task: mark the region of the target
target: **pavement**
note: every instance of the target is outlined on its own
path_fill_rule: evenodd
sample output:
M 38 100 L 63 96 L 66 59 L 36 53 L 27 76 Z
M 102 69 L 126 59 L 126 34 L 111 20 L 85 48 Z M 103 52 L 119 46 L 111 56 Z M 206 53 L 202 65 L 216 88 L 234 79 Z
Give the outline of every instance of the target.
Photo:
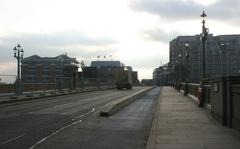
M 145 93 L 154 88 L 155 87 L 147 87 L 144 89 L 129 95 L 122 98 L 120 98 L 117 100 L 115 100 L 109 103 L 106 107 L 107 108 L 105 108 L 100 111 L 100 115 L 103 116 L 110 116 L 119 111 L 130 103 L 132 102 L 139 97 L 143 96 Z
M 150 134 L 147 145 L 147 149 L 240 149 L 240 132 L 234 129 L 228 128 L 223 126 L 211 116 L 211 112 L 207 109 L 199 108 L 194 100 L 186 96 L 170 87 L 163 87 L 159 98 L 159 102 L 155 113 Z

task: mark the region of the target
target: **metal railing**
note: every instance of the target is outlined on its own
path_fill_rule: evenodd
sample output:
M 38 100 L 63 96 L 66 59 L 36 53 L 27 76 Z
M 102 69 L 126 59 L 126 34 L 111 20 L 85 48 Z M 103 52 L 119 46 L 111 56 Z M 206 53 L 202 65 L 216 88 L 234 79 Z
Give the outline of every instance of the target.
M 186 95 L 189 94 L 197 98 L 198 96 L 198 90 L 200 86 L 200 84 L 190 83 L 180 82 L 179 85 L 178 84 L 175 88 L 180 91 L 184 92 Z M 209 85 L 204 85 L 205 97 L 205 103 L 207 104 L 211 104 L 211 97 L 210 99 L 211 95 L 210 97 L 211 91 L 211 86 Z
M 115 88 L 115 83 L 113 80 L 102 78 L 88 78 L 80 79 L 75 81 L 74 82 L 72 78 L 67 79 L 66 77 L 64 80 L 60 80 L 53 83 L 22 83 L 22 88 L 23 94 L 31 94 L 39 92 L 54 92 L 52 91 L 59 92 L 63 92 L 69 90 L 89 90 L 104 89 L 108 89 Z M 16 83 L 12 84 L 0 84 L 0 96 L 3 96 L 12 95 L 16 93 Z

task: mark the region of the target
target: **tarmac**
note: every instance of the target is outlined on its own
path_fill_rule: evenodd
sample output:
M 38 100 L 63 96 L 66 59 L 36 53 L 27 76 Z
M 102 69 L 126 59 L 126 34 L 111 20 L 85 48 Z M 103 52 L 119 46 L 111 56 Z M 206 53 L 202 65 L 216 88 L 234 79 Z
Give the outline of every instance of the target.
M 150 134 L 147 145 L 147 149 L 240 149 L 240 131 L 222 126 L 220 122 L 216 121 L 211 115 L 210 109 L 199 108 L 195 100 L 183 95 L 183 94 L 170 87 L 163 87 L 161 93 L 157 107 L 154 117 Z
M 12 93 L 0 94 L 0 106 L 1 104 L 12 103 L 26 101 L 28 101 L 36 99 L 51 97 L 53 97 L 65 95 L 81 93 L 87 92 L 98 91 L 110 89 L 113 89 L 111 88 L 98 88 L 91 87 L 87 88 L 74 90 L 65 89 L 61 91 L 55 90 L 40 91 L 26 92 L 22 93 L 22 95 L 17 95 L 14 93 Z

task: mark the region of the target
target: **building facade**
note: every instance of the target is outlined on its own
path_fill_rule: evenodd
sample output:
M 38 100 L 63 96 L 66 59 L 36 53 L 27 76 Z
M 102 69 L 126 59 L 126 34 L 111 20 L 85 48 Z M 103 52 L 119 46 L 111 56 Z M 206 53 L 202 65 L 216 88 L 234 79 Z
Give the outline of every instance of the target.
M 63 54 L 56 57 L 41 57 L 37 55 L 34 55 L 23 59 L 21 69 L 22 67 L 22 80 L 24 84 L 31 84 L 29 83 L 36 84 L 45 84 L 49 83 L 56 84 L 62 84 L 60 85 L 69 87 L 70 86 L 74 88 L 76 84 L 77 75 L 79 62 L 75 58 L 71 58 L 66 55 L 67 54 Z
M 162 85 L 160 85 L 161 83 L 161 73 L 160 66 L 159 68 L 155 68 L 153 72 L 153 81 L 155 85 L 160 86 Z
M 224 35 L 214 36 L 211 34 L 209 34 L 207 39 L 206 46 L 206 68 L 207 76 L 208 80 L 218 77 L 225 76 L 230 76 L 240 75 L 240 59 L 239 61 L 240 53 L 240 35 Z M 202 44 L 200 39 L 200 35 L 193 36 L 180 36 L 170 41 L 170 52 L 169 56 L 171 69 L 175 71 L 171 72 L 176 74 L 171 78 L 177 81 L 184 81 L 187 79 L 189 82 L 198 83 L 200 82 L 202 69 Z
M 137 71 L 133 71 L 132 67 L 130 66 L 125 66 L 122 62 L 118 61 L 92 61 L 90 67 L 85 67 L 83 70 L 82 77 L 86 79 L 92 79 L 96 78 L 106 80 L 113 80 L 114 76 L 114 74 L 121 72 L 119 71 L 127 70 L 132 72 L 132 80 L 134 85 L 138 85 L 140 84 L 138 79 L 138 75 Z
M 169 66 L 170 65 L 166 64 L 164 65 L 154 69 L 153 74 L 153 83 L 158 86 L 164 86 L 169 85 L 173 82 L 171 82 L 171 77 Z

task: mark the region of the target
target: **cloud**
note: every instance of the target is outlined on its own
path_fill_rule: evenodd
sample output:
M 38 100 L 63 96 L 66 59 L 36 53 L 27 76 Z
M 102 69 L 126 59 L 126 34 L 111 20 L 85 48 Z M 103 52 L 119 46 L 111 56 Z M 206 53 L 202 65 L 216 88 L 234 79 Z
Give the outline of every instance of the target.
M 113 43 L 117 42 L 116 41 L 106 38 L 100 38 L 90 37 L 83 33 L 79 32 L 70 31 L 68 32 L 48 33 L 37 34 L 21 34 L 14 36 L 15 35 L 4 37 L 2 38 L 2 42 L 11 41 L 18 41 L 23 43 L 24 44 L 39 45 L 43 47 L 61 46 L 72 45 L 105 45 Z
M 146 12 L 153 14 L 158 15 L 162 18 L 173 20 L 179 20 L 183 19 L 196 18 L 196 14 L 200 14 L 198 13 L 202 11 L 203 6 L 202 6 L 198 4 L 193 1 L 189 1 L 171 0 L 132 0 L 131 5 L 130 3 L 131 8 L 132 8 L 136 10 Z
M 202 11 L 206 10 L 207 14 L 213 19 L 220 20 L 226 20 L 230 21 L 234 23 L 240 23 L 239 21 L 240 9 L 239 10 L 240 1 L 234 0 L 219 0 L 214 3 L 211 4 L 206 6 L 200 4 L 195 1 L 189 0 L 137 0 L 132 0 L 130 3 L 130 7 L 135 10 L 140 11 L 147 12 L 152 14 L 157 15 L 164 19 L 175 21 L 186 19 L 194 19 L 198 18 Z
M 141 79 L 151 79 L 152 77 L 153 70 L 158 67 L 162 65 L 160 64 L 165 64 L 169 61 L 168 56 L 167 56 L 153 55 L 155 56 L 149 57 L 148 57 L 146 61 L 146 58 L 136 58 L 134 59 L 128 60 L 128 63 L 132 65 L 133 69 L 133 70 L 137 70 L 138 72 L 138 77 Z
M 19 43 L 20 43 L 24 50 L 24 57 L 27 57 L 36 54 L 42 57 L 54 57 L 66 53 L 71 57 L 77 58 L 80 61 L 84 60 L 84 61 L 88 66 L 91 60 L 96 60 L 97 56 L 112 55 L 116 54 L 116 50 L 109 48 L 113 44 L 117 42 L 113 40 L 108 38 L 100 38 L 92 37 L 88 36 L 83 33 L 75 32 L 61 32 L 63 33 L 33 34 L 23 34 L 11 35 L 5 36 L 0 38 L 0 52 L 1 50 L 0 59 L 0 74 L 8 74 L 12 75 L 16 73 L 16 66 L 17 60 L 13 57 L 13 53 L 14 53 L 12 49 Z M 3 79 L 7 77 L 2 77 Z
M 240 11 L 239 7 L 240 5 L 240 1 L 236 0 L 219 0 L 218 2 L 213 5 L 211 5 L 208 9 L 209 13 L 211 16 L 211 18 L 214 18 L 222 21 L 224 20 L 228 20 L 236 23 L 240 23 L 239 20 Z
M 157 29 L 145 29 L 140 31 L 141 36 L 145 39 L 148 40 L 157 41 L 168 44 L 171 39 L 175 37 L 175 36 L 179 34 L 177 31 L 173 31 L 169 33 L 160 28 L 155 28 Z
M 136 69 L 146 69 L 159 67 L 162 64 L 160 63 L 164 64 L 168 62 L 169 60 L 168 56 L 164 55 L 166 56 L 156 55 L 152 55 L 147 58 L 147 59 L 146 61 L 146 57 L 140 58 L 137 57 L 132 59 L 126 60 L 128 61 L 124 60 L 123 59 L 123 63 L 126 65 L 129 65 L 133 67 L 134 71 Z M 127 62 L 126 64 L 125 61 Z
M 57 56 L 57 55 L 65 53 L 65 52 L 73 54 L 74 55 L 69 55 L 75 57 L 82 57 L 86 56 L 88 57 L 92 55 L 97 55 L 101 53 L 101 48 L 106 48 L 112 44 L 118 42 L 109 38 L 99 38 L 87 36 L 86 34 L 77 32 L 62 32 L 60 33 L 56 33 L 40 34 L 34 33 L 36 34 L 24 34 L 10 35 L 2 37 L 1 36 L 0 46 L 0 50 L 2 54 L 0 56 L 0 62 L 7 62 L 14 61 L 12 48 L 15 46 L 19 43 L 21 44 L 25 52 L 24 54 L 25 56 L 29 56 L 35 54 L 37 54 L 41 56 Z

